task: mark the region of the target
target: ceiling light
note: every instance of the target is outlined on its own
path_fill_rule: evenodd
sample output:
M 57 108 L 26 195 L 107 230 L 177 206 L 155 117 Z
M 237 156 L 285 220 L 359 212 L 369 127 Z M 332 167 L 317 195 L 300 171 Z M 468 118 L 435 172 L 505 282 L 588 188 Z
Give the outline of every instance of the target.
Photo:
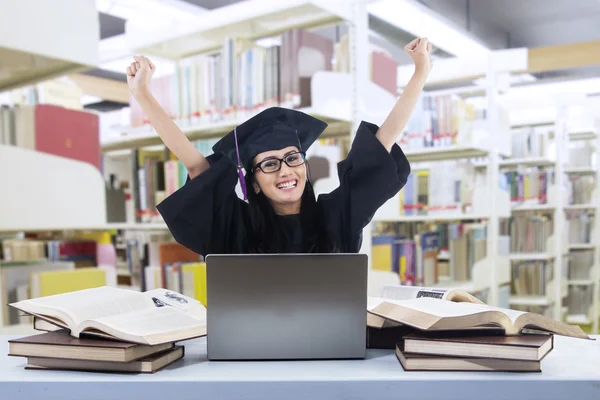
M 373 15 L 399 28 L 412 34 L 416 37 L 426 37 L 432 44 L 457 57 L 468 55 L 488 54 L 491 50 L 465 32 L 448 21 L 428 8 L 416 2 L 407 0 L 379 0 L 368 5 L 368 12 Z

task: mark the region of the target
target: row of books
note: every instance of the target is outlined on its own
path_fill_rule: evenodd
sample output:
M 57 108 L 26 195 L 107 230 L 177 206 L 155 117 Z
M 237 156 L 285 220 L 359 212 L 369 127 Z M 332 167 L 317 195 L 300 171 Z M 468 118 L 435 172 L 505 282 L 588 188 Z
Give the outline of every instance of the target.
M 368 65 L 369 71 L 369 79 L 384 89 L 394 95 L 398 94 L 397 76 L 398 70 L 398 62 L 394 59 L 390 53 L 380 48 L 372 48 Z M 350 52 L 349 37 L 347 34 L 342 36 L 338 42 L 334 46 L 334 54 L 333 71 L 343 73 L 351 73 L 350 58 Z
M 476 135 L 481 135 L 485 133 L 477 129 L 477 122 L 483 121 L 486 115 L 485 111 L 476 108 L 457 95 L 431 95 L 423 94 L 419 99 L 399 140 L 399 144 L 403 148 L 414 149 L 449 146 L 464 143 L 472 143 L 476 141 Z
M 485 224 L 472 224 L 452 223 L 435 225 L 427 231 L 416 232 L 411 234 L 383 233 L 377 233 L 372 236 L 373 265 L 374 269 L 398 273 L 401 284 L 413 286 L 430 286 L 436 284 L 442 279 L 457 281 L 466 281 L 471 279 L 473 266 L 487 256 L 487 228 Z
M 554 276 L 554 267 L 552 262 L 538 261 L 528 261 L 517 263 L 512 266 L 511 295 L 520 296 L 526 295 L 543 296 L 548 295 L 548 286 Z
M 500 221 L 501 232 L 510 237 L 510 249 L 511 253 L 521 253 L 544 252 L 547 250 L 547 246 L 548 238 L 553 234 L 553 220 L 547 216 L 541 215 L 514 215 L 509 218 Z
M 569 216 L 568 215 L 569 243 L 574 244 L 584 244 L 591 243 L 593 226 L 595 217 L 594 213 L 590 213 L 583 209 L 582 211 Z
M 553 170 L 545 168 L 524 168 L 514 171 L 508 171 L 504 173 L 509 187 L 510 198 L 511 206 L 526 204 L 548 204 L 548 189 L 553 180 Z
M 548 138 L 550 133 L 547 127 L 525 127 L 521 128 L 515 128 L 511 130 L 511 156 L 515 158 L 522 158 L 547 157 L 549 145 L 552 141 Z
M 91 240 L 64 239 L 56 240 L 48 240 L 32 238 L 9 238 L 2 240 L 0 238 L 0 260 L 11 262 L 45 260 L 50 262 L 67 261 L 73 261 L 77 267 L 81 267 L 97 265 L 97 259 L 98 247 L 96 242 Z
M 343 45 L 310 30 L 295 28 L 284 32 L 280 36 L 280 43 L 265 47 L 259 46 L 243 47 L 232 38 L 226 38 L 220 51 L 212 54 L 200 55 L 181 60 L 174 74 L 158 77 L 151 81 L 151 90 L 159 102 L 180 126 L 199 126 L 224 121 L 234 121 L 246 119 L 270 106 L 279 106 L 291 108 L 311 107 L 311 79 L 317 71 L 332 71 L 335 65 L 342 66 L 347 55 Z M 371 57 L 372 80 L 377 84 L 396 93 L 397 64 L 392 57 L 382 52 L 373 50 Z M 131 126 L 136 127 L 149 124 L 136 100 L 131 99 Z
M 21 104 L 11 107 L 4 105 L 0 106 L 0 144 L 15 146 L 84 162 L 92 165 L 101 172 L 101 166 L 99 117 L 96 113 L 49 104 Z
M 478 173 L 473 164 L 449 161 L 440 161 L 433 164 L 426 169 L 418 169 L 408 177 L 407 183 L 399 194 L 400 204 L 399 215 L 413 216 L 418 215 L 454 215 L 469 212 L 473 204 L 473 195 L 476 188 L 485 186 L 485 175 Z

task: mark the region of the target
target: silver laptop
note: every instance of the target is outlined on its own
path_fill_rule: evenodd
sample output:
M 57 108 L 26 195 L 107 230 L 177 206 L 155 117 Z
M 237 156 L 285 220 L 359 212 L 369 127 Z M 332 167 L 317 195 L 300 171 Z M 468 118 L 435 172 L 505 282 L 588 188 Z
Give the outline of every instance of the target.
M 207 350 L 209 360 L 353 359 L 364 358 L 366 345 L 367 275 L 367 256 L 363 254 L 271 254 L 267 255 L 210 255 L 206 257 L 207 279 Z

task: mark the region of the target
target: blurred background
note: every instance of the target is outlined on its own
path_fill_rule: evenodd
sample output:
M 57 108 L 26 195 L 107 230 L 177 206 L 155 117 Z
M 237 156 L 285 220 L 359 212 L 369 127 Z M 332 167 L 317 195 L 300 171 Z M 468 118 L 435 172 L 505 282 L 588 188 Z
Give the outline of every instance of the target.
M 598 245 L 598 157 L 600 112 L 600 2 L 587 0 L 370 0 L 0 0 L 0 296 L 0 326 L 9 331 L 26 329 L 21 318 L 5 304 L 18 300 L 105 285 L 142 290 L 163 287 L 206 301 L 205 269 L 202 258 L 173 241 L 155 206 L 184 184 L 188 171 L 161 142 L 127 88 L 125 71 L 135 54 L 148 56 L 156 66 L 151 92 L 204 155 L 209 155 L 213 144 L 236 125 L 265 108 L 275 105 L 298 109 L 327 121 L 328 129 L 308 154 L 316 192 L 325 194 L 339 185 L 335 165 L 347 155 L 357 124 L 365 120 L 381 125 L 415 70 L 403 47 L 416 37 L 427 37 L 433 46 L 433 70 L 410 121 L 397 141 L 411 162 L 413 171 L 405 188 L 379 210 L 365 230 L 362 251 L 370 256 L 369 295 L 379 295 L 386 284 L 462 288 L 491 305 L 542 313 L 598 334 L 600 263 Z

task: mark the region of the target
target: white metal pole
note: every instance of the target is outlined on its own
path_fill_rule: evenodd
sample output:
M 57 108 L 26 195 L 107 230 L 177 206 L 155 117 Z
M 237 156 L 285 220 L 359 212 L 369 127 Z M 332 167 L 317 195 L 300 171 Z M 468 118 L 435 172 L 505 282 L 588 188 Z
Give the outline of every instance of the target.
M 353 141 L 360 122 L 364 119 L 364 96 L 366 95 L 368 82 L 368 62 L 369 58 L 368 39 L 368 25 L 367 0 L 352 0 L 352 20 L 348 21 L 349 29 L 350 65 L 350 72 L 352 79 L 352 100 L 351 98 L 352 110 L 351 114 L 352 122 L 350 136 L 351 143 Z M 372 251 L 371 236 L 372 222 L 363 229 L 362 246 L 360 252 L 368 255 L 368 268 L 371 269 L 372 263 Z
M 564 204 L 565 194 L 565 184 L 564 167 L 565 159 L 564 155 L 566 147 L 566 143 L 565 138 L 567 110 L 565 101 L 558 100 L 555 128 L 556 161 L 555 168 L 555 185 L 557 194 L 554 212 L 553 248 L 554 252 L 554 288 L 549 288 L 554 290 L 554 319 L 561 320 L 562 307 L 563 255 L 565 244 L 563 243 L 565 224 Z
M 499 285 L 497 279 L 499 266 L 497 264 L 498 255 L 499 227 L 499 215 L 497 207 L 497 202 L 499 175 L 499 155 L 500 135 L 507 134 L 500 129 L 499 106 L 499 101 L 498 97 L 499 85 L 498 78 L 499 72 L 496 71 L 493 54 L 490 54 L 488 61 L 488 68 L 486 76 L 487 83 L 486 87 L 487 111 L 487 124 L 486 126 L 489 137 L 489 162 L 487 170 L 487 183 L 488 191 L 489 213 L 487 249 L 487 257 L 490 261 L 489 281 L 490 289 L 489 293 L 488 304 L 497 306 L 499 302 Z
M 594 114 L 594 123 L 593 125 L 595 136 L 592 142 L 597 159 L 594 167 L 596 168 L 595 183 L 595 190 L 596 198 L 591 199 L 596 203 L 594 214 L 594 224 L 593 235 L 590 242 L 594 245 L 593 250 L 594 251 L 593 264 L 590 278 L 593 280 L 592 309 L 592 330 L 594 334 L 598 334 L 599 330 L 599 325 L 600 279 L 600 241 L 597 239 L 600 238 L 600 199 L 597 198 L 600 194 L 600 118 Z M 586 112 L 594 113 L 594 109 L 589 100 L 586 104 Z

